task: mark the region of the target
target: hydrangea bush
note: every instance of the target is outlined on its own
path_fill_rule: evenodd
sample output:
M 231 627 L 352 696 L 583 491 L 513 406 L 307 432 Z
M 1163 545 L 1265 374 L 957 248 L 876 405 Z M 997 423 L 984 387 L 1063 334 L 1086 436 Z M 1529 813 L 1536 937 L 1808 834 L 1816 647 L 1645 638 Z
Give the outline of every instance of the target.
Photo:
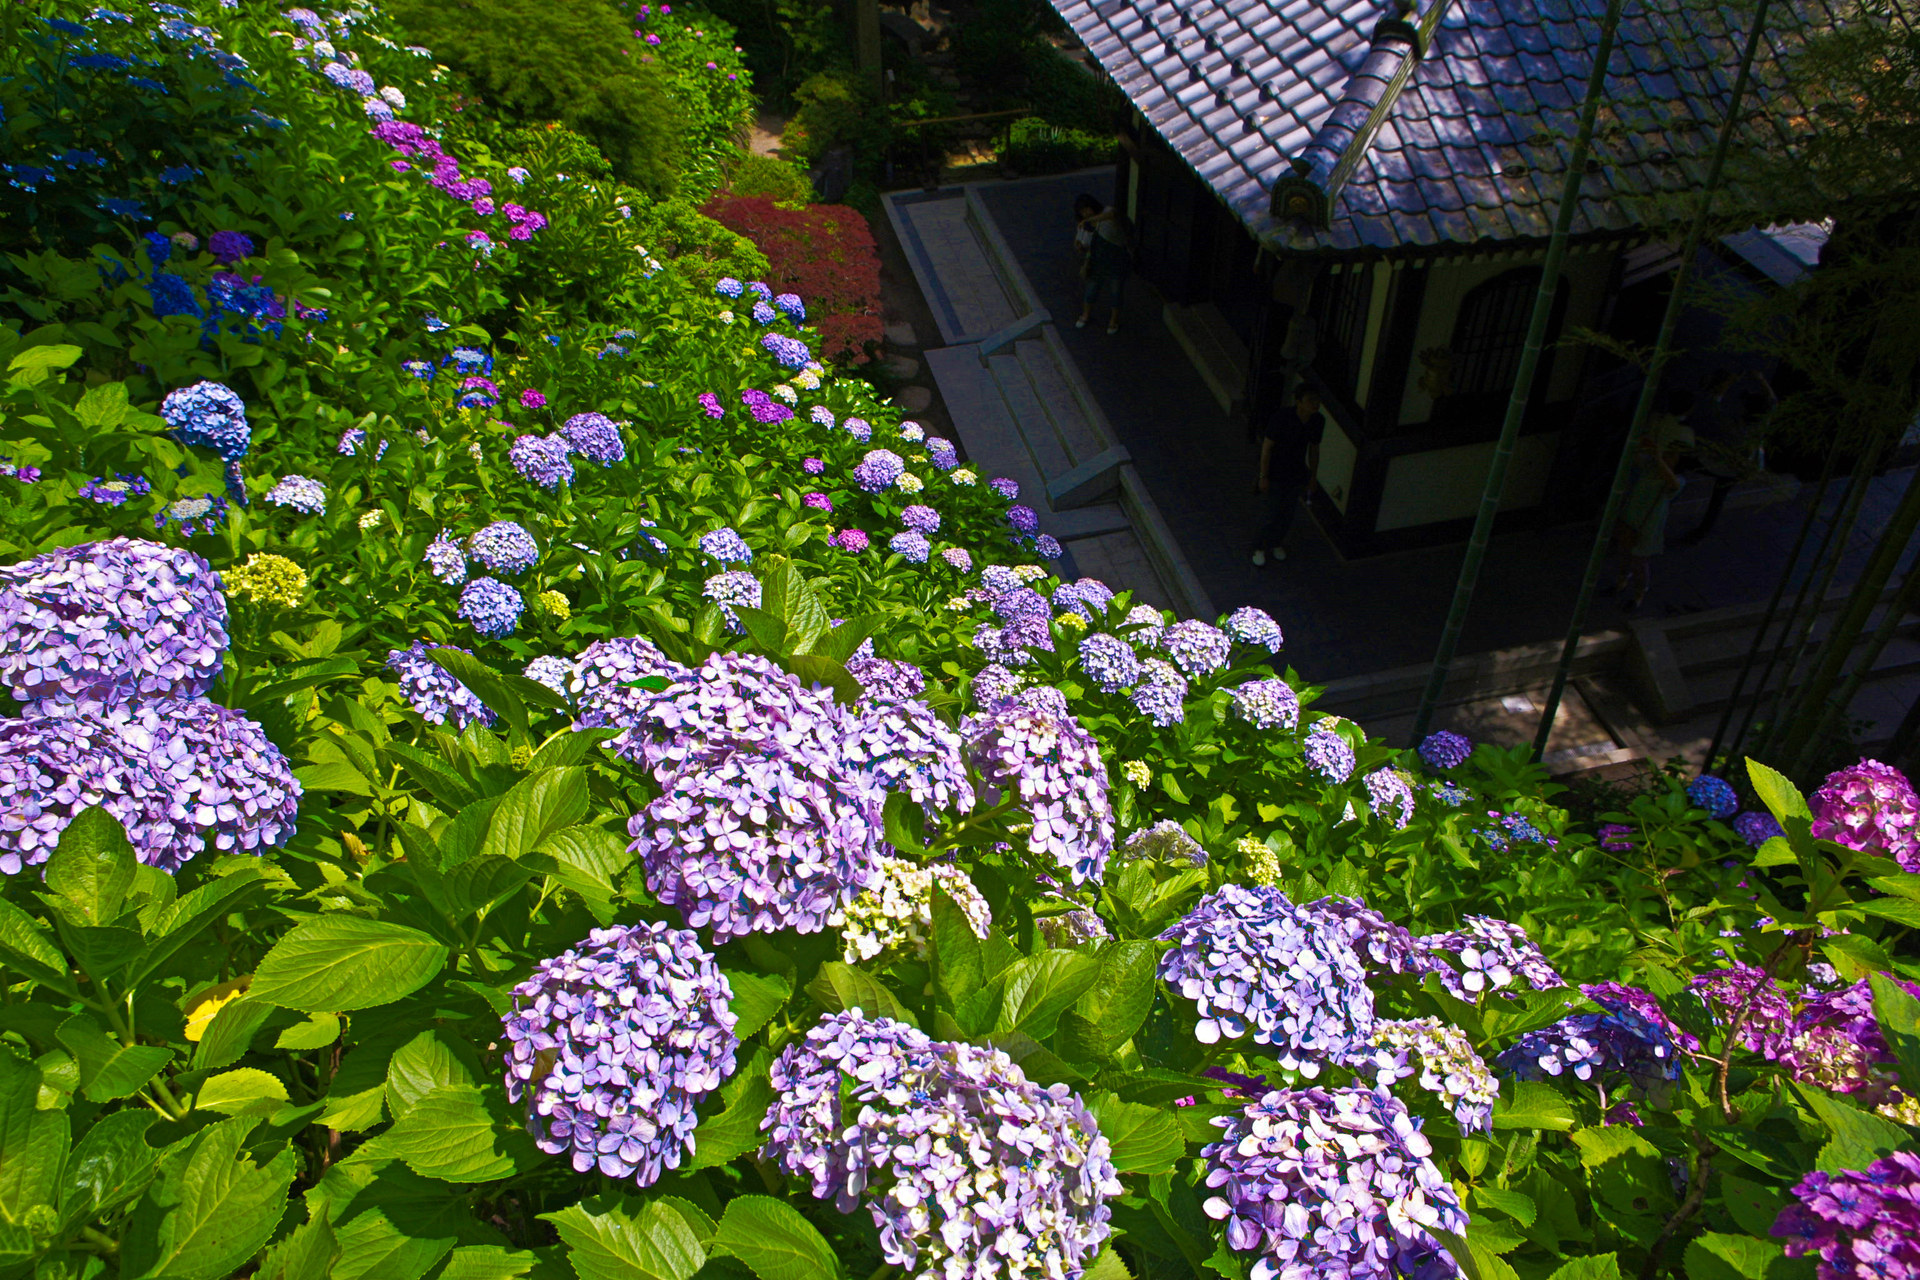
M 1895 769 L 1861 761 L 1804 796 L 1759 762 L 1664 780 L 1620 811 L 1576 819 L 1525 755 L 1442 732 L 1410 752 L 1322 711 L 1260 610 L 1181 619 L 1114 583 L 1061 575 L 1060 546 L 1033 505 L 824 358 L 823 307 L 717 224 L 609 181 L 567 130 L 500 128 L 377 12 L 161 4 L 7 14 L 0 52 L 0 209 L 26 245 L 0 268 L 0 693 L 0 1273 L 39 1277 L 920 1276 L 1782 1276 L 1910 1271 L 1914 1128 L 1920 1116 L 1913 788 Z M 703 95 L 700 172 L 745 98 L 722 26 L 665 4 L 632 15 L 677 92 Z

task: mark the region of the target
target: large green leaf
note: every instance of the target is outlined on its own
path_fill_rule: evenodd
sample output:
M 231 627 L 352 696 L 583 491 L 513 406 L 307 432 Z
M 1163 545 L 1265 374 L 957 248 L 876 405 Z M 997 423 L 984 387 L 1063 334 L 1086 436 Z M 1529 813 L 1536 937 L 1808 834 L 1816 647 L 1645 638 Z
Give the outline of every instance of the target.
M 1806 1260 L 1803 1265 L 1789 1264 L 1782 1244 L 1772 1239 L 1716 1232 L 1707 1232 L 1689 1242 L 1684 1254 L 1684 1270 L 1687 1280 L 1786 1280 L 1790 1270 L 1812 1276 L 1812 1259 Z
M 1111 1147 L 1114 1166 L 1121 1173 L 1170 1173 L 1187 1148 L 1176 1116 L 1165 1107 L 1121 1101 L 1115 1094 L 1100 1092 L 1088 1096 L 1087 1105 Z
M 249 1110 L 261 1104 L 285 1103 L 288 1099 L 286 1085 L 275 1076 L 257 1068 L 243 1067 L 212 1076 L 203 1083 L 194 1097 L 195 1109 L 217 1111 L 233 1114 Z
M 1864 1111 L 1812 1085 L 1795 1083 L 1793 1087 L 1800 1097 L 1828 1128 L 1833 1137 L 1820 1152 L 1815 1167 L 1830 1173 L 1848 1169 L 1863 1169 L 1876 1160 L 1909 1146 L 1913 1140 L 1904 1128 L 1873 1113 Z
M 334 1224 L 341 1252 L 328 1275 L 328 1280 L 420 1280 L 456 1246 L 459 1237 L 443 1227 L 421 1227 L 406 1206 L 379 1206 L 357 1214 L 349 1222 Z M 389 1214 L 398 1215 L 407 1225 L 397 1224 Z
M 613 920 L 618 878 L 636 861 L 626 839 L 604 828 L 588 825 L 574 825 L 552 833 L 534 852 L 522 859 L 522 863 L 581 896 L 598 919 L 607 924 Z
M 1006 972 L 1002 1007 L 993 1031 L 997 1034 L 1018 1031 L 1039 1040 L 1052 1035 L 1060 1015 L 1084 995 L 1093 984 L 1100 969 L 1100 961 L 1077 951 L 1049 950 L 1019 962 Z
M 1571 1102 L 1550 1086 L 1536 1082 L 1516 1082 L 1511 1101 L 1504 1094 L 1496 1103 L 1491 1123 L 1497 1129 L 1539 1129 L 1565 1132 L 1573 1129 L 1576 1117 Z
M 984 983 L 984 964 L 981 941 L 974 931 L 971 919 L 936 881 L 932 898 L 933 965 L 937 990 L 949 1005 L 957 1004 L 977 992 Z
M 1568 1260 L 1551 1274 L 1547 1280 L 1618 1280 L 1621 1275 L 1616 1254 L 1610 1252 Z
M 775 1097 L 763 1059 L 758 1066 L 729 1080 L 728 1091 L 732 1096 L 725 1110 L 701 1123 L 695 1132 L 687 1164 L 690 1169 L 714 1167 L 727 1163 L 759 1147 L 765 1139 L 761 1124 Z
M 521 1126 L 489 1106 L 487 1096 L 470 1084 L 448 1084 L 435 1088 L 414 1102 L 394 1124 L 370 1143 L 367 1152 L 377 1158 L 397 1158 L 419 1175 L 454 1182 L 491 1182 L 530 1168 L 540 1161 L 540 1154 Z
M 325 1218 L 316 1217 L 303 1224 L 273 1246 L 264 1255 L 255 1280 L 328 1280 L 335 1260 L 340 1256 L 341 1248 L 332 1226 Z
M 30 1208 L 54 1203 L 68 1149 L 68 1124 L 65 1112 L 36 1110 L 43 1073 L 4 1046 L 0 1046 L 0 1223 L 19 1225 Z
M 1785 826 L 1792 817 L 1810 821 L 1811 815 L 1805 799 L 1789 779 L 1775 770 L 1749 758 L 1746 763 L 1749 780 L 1756 793 L 1778 822 Z
M 122 1273 L 162 1280 L 227 1280 L 267 1242 L 286 1209 L 287 1192 L 297 1167 L 295 1155 L 284 1147 L 264 1164 L 257 1164 L 243 1149 L 255 1120 L 237 1117 L 208 1126 L 187 1139 L 184 1149 L 162 1161 L 162 1172 L 136 1209 L 122 1252 Z
M 747 1194 L 729 1202 L 714 1238 L 714 1249 L 740 1259 L 749 1266 L 760 1280 L 816 1280 L 841 1274 L 837 1258 L 821 1233 L 789 1204 L 768 1196 Z
M 284 936 L 260 962 L 248 998 L 308 1012 L 335 1012 L 375 1007 L 396 1001 L 419 989 L 440 972 L 448 958 L 448 949 L 418 929 L 338 913 L 307 919 Z
M 243 863 L 178 898 L 154 921 L 146 947 L 131 964 L 126 975 L 127 982 L 137 984 L 153 974 L 215 922 L 242 908 L 276 878 L 284 882 L 285 874 L 253 862 Z
M 888 988 L 876 977 L 839 961 L 829 961 L 821 966 L 818 974 L 805 990 L 829 1012 L 859 1009 L 870 1017 L 887 1017 L 911 1023 L 915 1020 Z
M 62 1222 L 67 1226 L 89 1221 L 133 1201 L 142 1194 L 153 1177 L 160 1152 L 148 1144 L 146 1134 L 159 1117 L 147 1110 L 121 1110 L 105 1115 L 93 1123 L 72 1150 L 62 1174 L 59 1204 Z
M 0 961 L 21 975 L 65 991 L 71 991 L 71 975 L 66 957 L 41 928 L 20 908 L 4 898 L 0 898 Z
M 784 976 L 728 970 L 725 975 L 732 993 L 728 1009 L 736 1018 L 735 1035 L 744 1041 L 763 1027 L 791 996 L 792 986 Z
M 433 1090 L 445 1085 L 477 1086 L 483 1075 L 479 1058 L 470 1041 L 448 1030 L 437 1028 L 421 1032 L 391 1053 L 386 1074 L 386 1094 L 396 1117 L 403 1115 L 421 1098 Z
M 557 1212 L 540 1215 L 557 1229 L 579 1280 L 689 1280 L 706 1262 L 707 1252 L 684 1217 L 667 1206 L 630 1197 L 590 1197 Z
M 489 821 L 486 836 L 476 853 L 515 860 L 532 851 L 554 833 L 579 823 L 587 814 L 588 800 L 585 767 L 576 766 L 546 770 L 523 779 L 501 797 Z
M 65 901 L 80 920 L 89 925 L 107 925 L 119 919 L 138 864 L 121 824 L 102 808 L 94 807 L 80 811 L 60 834 L 58 844 L 46 862 L 45 877 L 47 888 Z
M 1920 1095 L 1920 1002 L 1903 987 L 1882 974 L 1874 974 L 1870 978 L 1876 1020 L 1895 1057 L 1903 1089 L 1909 1094 Z
M 139 1090 L 172 1059 L 173 1051 L 168 1047 L 135 1044 L 125 1045 L 107 1035 L 88 1014 L 76 1014 L 61 1024 L 57 1034 L 58 1041 L 72 1054 L 79 1070 L 81 1092 L 91 1101 L 104 1102 L 130 1096 Z
M 1156 949 L 1151 942 L 1135 941 L 1113 944 L 1100 953 L 1100 966 L 1092 984 L 1073 1006 L 1073 1013 L 1090 1025 L 1104 1053 L 1116 1050 L 1136 1033 L 1151 1010 L 1155 991 Z

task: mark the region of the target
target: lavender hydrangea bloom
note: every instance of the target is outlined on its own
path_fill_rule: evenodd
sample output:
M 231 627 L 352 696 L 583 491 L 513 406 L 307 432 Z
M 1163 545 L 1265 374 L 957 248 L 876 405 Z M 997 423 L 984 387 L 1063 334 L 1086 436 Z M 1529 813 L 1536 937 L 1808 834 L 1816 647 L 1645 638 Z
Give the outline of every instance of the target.
M 1732 823 L 1733 830 L 1749 847 L 1757 848 L 1771 838 L 1785 834 L 1779 824 L 1769 813 L 1750 811 L 1736 815 Z
M 1450 1276 L 1458 1269 L 1430 1232 L 1465 1233 L 1469 1221 L 1451 1184 L 1431 1158 L 1433 1148 L 1403 1104 L 1384 1090 L 1315 1088 L 1273 1090 L 1238 1114 L 1215 1118 L 1223 1139 L 1203 1149 L 1207 1187 L 1216 1192 L 1202 1204 L 1207 1215 L 1224 1223 L 1226 1244 L 1238 1252 L 1262 1255 L 1248 1272 L 1250 1280 L 1307 1280 L 1315 1275 L 1360 1280 Z
M 1050 534 L 1040 534 L 1034 541 L 1034 552 L 1045 560 L 1058 560 L 1064 555 L 1064 546 Z
M 1110 694 L 1117 693 L 1133 685 L 1140 677 L 1140 664 L 1133 648 L 1120 638 L 1104 633 L 1095 632 L 1083 637 L 1078 648 L 1079 666 L 1101 690 Z
M 842 428 L 855 438 L 857 442 L 864 444 L 870 442 L 872 434 L 871 425 L 863 419 L 857 417 L 849 416 L 841 424 Z
M 1428 766 L 1437 770 L 1450 770 L 1465 762 L 1472 753 L 1473 745 L 1469 739 L 1457 733 L 1442 729 L 1428 735 L 1418 746 L 1418 754 Z
M 429 646 L 425 641 L 416 641 L 408 650 L 389 650 L 386 664 L 399 678 L 402 695 L 413 709 L 430 723 L 441 724 L 450 720 L 457 730 L 477 721 L 490 728 L 498 717 L 463 683 L 432 661 L 427 652 L 430 647 L 459 648 L 455 646 Z M 460 647 L 459 652 L 471 652 Z
M 524 609 L 524 601 L 517 590 L 493 577 L 480 577 L 466 584 L 460 595 L 458 615 L 472 626 L 482 637 L 499 638 L 512 634 Z
M 997 803 L 1003 793 L 1012 795 L 1032 819 L 1025 846 L 1033 855 L 1053 862 L 1066 871 L 1074 885 L 1101 881 L 1113 839 L 1114 821 L 1108 793 L 1108 776 L 1095 739 L 1069 714 L 1060 691 L 1044 686 L 1021 691 L 967 719 L 961 729 L 973 764 L 981 776 L 984 803 Z
M 1283 634 L 1277 622 L 1263 610 L 1248 605 L 1237 610 L 1226 620 L 1225 631 L 1232 641 L 1266 649 L 1271 654 L 1278 654 L 1283 646 Z
M 1381 768 L 1368 774 L 1363 779 L 1372 813 L 1376 816 L 1388 818 L 1397 829 L 1404 829 L 1412 819 L 1415 803 L 1411 788 L 1403 775 L 1390 768 Z
M 861 684 L 868 698 L 882 702 L 896 702 L 918 697 L 926 689 L 926 678 L 920 668 L 909 663 L 870 655 L 857 655 L 845 664 L 849 673 Z
M 1122 1193 L 1107 1141 L 1084 1106 L 1066 1085 L 1037 1086 L 1000 1050 L 935 1041 L 905 1024 L 851 1010 L 826 1017 L 777 1059 L 770 1078 L 778 1097 L 761 1124 L 768 1137 L 762 1155 L 784 1171 L 809 1181 L 813 1195 L 850 1214 L 864 1203 L 877 1226 L 883 1259 L 915 1276 L 993 1274 L 1023 1280 L 1079 1275 L 1110 1232 L 1107 1200 Z
M 1148 659 L 1142 665 L 1142 679 L 1129 696 L 1137 711 L 1158 728 L 1164 728 L 1183 721 L 1185 717 L 1185 700 L 1188 688 L 1187 682 L 1171 664 L 1159 659 Z
M 1034 534 L 1038 528 L 1038 515 L 1032 508 L 1024 505 L 1014 505 L 1007 510 L 1006 515 L 1009 524 L 1020 534 Z
M 1157 607 L 1142 604 L 1131 607 L 1121 625 L 1127 629 L 1129 638 L 1137 645 L 1145 647 L 1157 647 L 1166 629 L 1164 616 Z
M 952 442 L 940 437 L 930 437 L 925 441 L 931 465 L 936 469 L 943 472 L 951 471 L 959 466 L 959 458 L 956 449 Z
M 617 425 L 605 415 L 597 412 L 587 412 L 571 416 L 561 428 L 561 434 L 571 448 L 590 461 L 607 468 L 626 458 L 626 449 Z
M 564 693 L 573 700 L 577 713 L 574 725 L 575 730 L 628 725 L 656 696 L 654 691 L 630 686 L 634 682 L 654 676 L 674 680 L 688 673 L 686 668 L 668 658 L 652 641 L 643 637 L 614 637 L 593 642 L 584 648 L 572 662 Z
M 982 711 L 991 711 L 1013 698 L 1022 686 L 1023 682 L 1019 676 L 999 664 L 990 664 L 977 673 L 972 682 L 971 689 L 975 705 Z
M 509 462 L 521 477 L 547 491 L 555 491 L 563 484 L 570 484 L 574 478 L 574 470 L 570 457 L 571 448 L 564 438 L 520 435 L 509 449 Z
M 802 369 L 811 358 L 806 342 L 777 333 L 767 333 L 762 336 L 761 345 L 779 364 L 788 369 Z M 757 303 L 754 312 L 756 321 L 770 324 L 773 313 L 768 309 L 766 321 L 761 319 L 761 305 Z
M 1487 991 L 1498 992 L 1523 981 L 1534 990 L 1550 990 L 1566 985 L 1522 927 L 1493 917 L 1468 915 L 1463 929 L 1422 939 L 1437 960 L 1451 958 L 1452 964 L 1436 968 L 1445 987 L 1457 998 L 1471 1002 Z
M 850 725 L 849 713 L 835 702 L 831 690 L 808 686 L 770 660 L 755 654 L 715 652 L 700 667 L 642 673 L 667 675 L 668 685 L 658 692 L 632 688 L 608 710 L 619 733 L 606 744 L 616 755 L 649 769 L 663 785 L 678 771 L 718 760 L 730 751 L 794 755 L 811 768 L 832 770 L 840 765 L 838 745 Z
M 572 663 L 565 659 L 551 655 L 542 655 L 536 657 L 526 664 L 522 671 L 524 677 L 548 688 L 562 697 L 567 697 L 567 685 L 572 673 Z
M 1114 592 L 1102 582 L 1090 577 L 1082 577 L 1074 582 L 1061 584 L 1053 593 L 1052 601 L 1055 609 L 1071 609 L 1090 621 L 1094 620 L 1107 609 L 1113 598 Z
M 203 380 L 192 386 L 171 391 L 162 402 L 161 414 L 177 440 L 187 445 L 207 448 L 229 461 L 244 457 L 250 445 L 250 429 L 241 398 L 224 384 Z
M 1602 1083 L 1608 1075 L 1624 1075 L 1642 1089 L 1679 1079 L 1678 1051 L 1662 1027 L 1622 1007 L 1615 1011 L 1598 1014 L 1577 1014 L 1525 1035 L 1495 1058 L 1496 1068 L 1521 1080 L 1536 1080 L 1568 1074 L 1579 1080 Z
M 532 568 L 539 560 L 539 550 L 531 535 L 516 521 L 497 521 L 481 529 L 468 539 L 467 552 L 489 570 L 498 573 L 517 573 Z
M 751 563 L 753 558 L 752 550 L 741 536 L 731 527 L 723 526 L 701 536 L 697 542 L 702 552 L 721 563 Z
M 513 1009 L 503 1017 L 508 1101 L 528 1104 L 527 1128 L 545 1153 L 570 1156 L 573 1168 L 650 1186 L 695 1150 L 696 1105 L 734 1073 L 739 1044 L 729 982 L 694 933 L 655 923 L 594 930 L 581 947 L 540 963 L 531 977 L 513 989 Z
M 745 630 L 735 610 L 735 606 L 759 609 L 762 603 L 762 584 L 753 574 L 736 569 L 708 577 L 703 586 L 703 596 L 718 605 L 730 631 L 739 634 Z
M 1499 1083 L 1461 1030 L 1430 1017 L 1418 1019 L 1377 1021 L 1363 1068 L 1359 1059 L 1354 1064 L 1355 1072 L 1372 1071 L 1376 1087 L 1386 1089 L 1398 1080 L 1416 1074 L 1408 1055 L 1418 1058 L 1418 1086 L 1446 1101 L 1462 1134 L 1491 1133 L 1492 1108 L 1499 1095 Z
M 900 555 L 911 564 L 923 564 L 927 562 L 931 553 L 931 547 L 926 537 L 920 533 L 909 530 L 893 535 L 888 544 L 890 551 Z
M 1205 866 L 1208 862 L 1206 850 L 1177 822 L 1163 818 L 1152 826 L 1135 832 L 1120 846 L 1120 854 L 1124 860 L 1146 859 L 1193 868 Z
M 810 762 L 803 753 L 759 754 L 734 750 L 714 762 L 680 771 L 665 781 L 663 794 L 629 820 L 630 850 L 640 858 L 649 888 L 662 903 L 679 908 L 690 928 L 710 927 L 717 943 L 760 931 L 818 932 L 869 883 L 878 854 L 879 814 L 872 788 L 843 771 Z
M 1814 818 L 1812 832 L 1816 838 L 1832 840 L 1853 849 L 1895 859 L 1906 872 L 1920 873 L 1920 798 L 1906 777 L 1897 769 L 1872 759 L 1863 759 L 1855 765 L 1832 773 L 1808 800 Z
M 466 581 L 467 571 L 466 554 L 460 545 L 449 537 L 444 529 L 426 548 L 423 558 L 433 576 L 445 585 L 458 586 Z
M 1795 1199 L 1779 1214 L 1770 1234 L 1783 1240 L 1788 1257 L 1818 1256 L 1817 1280 L 1875 1276 L 1904 1280 L 1920 1275 L 1920 1154 L 1903 1151 L 1873 1161 L 1863 1170 L 1817 1171 L 1808 1173 L 1791 1191 Z
M 1436 958 L 1427 940 L 1415 937 L 1409 930 L 1390 921 L 1360 898 L 1333 895 L 1316 900 L 1305 908 L 1316 917 L 1342 929 L 1355 952 L 1374 967 L 1396 975 L 1405 974 L 1419 975 L 1445 971 L 1445 963 Z
M 1353 749 L 1334 728 L 1332 720 L 1322 720 L 1314 724 L 1303 745 L 1303 753 L 1308 765 L 1330 782 L 1338 784 L 1346 781 L 1355 767 L 1355 757 Z
M 864 491 L 870 493 L 881 492 L 893 485 L 905 471 L 905 463 L 897 454 L 885 449 L 876 449 L 868 452 L 853 469 L 851 473 L 856 483 Z
M 190 697 L 204 694 L 217 681 L 229 640 L 226 604 L 217 575 L 200 555 L 145 540 L 118 538 L 63 548 L 0 569 L 0 686 L 19 702 L 78 701 L 113 704 L 135 697 Z
M 1231 643 L 1226 634 L 1210 624 L 1196 620 L 1186 620 L 1174 624 L 1160 637 L 1159 644 L 1183 673 L 1190 677 L 1197 677 L 1215 672 L 1226 666 L 1231 654 Z
M 1292 729 L 1297 726 L 1299 715 L 1298 697 L 1284 681 L 1277 678 L 1269 678 L 1249 682 L 1229 689 L 1229 694 L 1235 713 L 1258 729 L 1267 730 L 1277 728 Z
M 1714 819 L 1724 819 L 1732 816 L 1739 808 L 1738 796 L 1731 785 L 1719 777 L 1703 774 L 1687 784 L 1686 793 L 1690 803 L 1707 811 Z
M 923 702 L 913 697 L 894 700 L 877 700 L 863 707 L 840 743 L 846 764 L 863 772 L 884 792 L 902 791 L 930 815 L 971 812 L 975 802 L 974 790 L 967 773 L 963 739 Z
M 772 306 L 796 324 L 805 323 L 806 311 L 803 301 L 798 295 L 791 293 L 783 293 L 773 296 Z
M 1701 1047 L 1698 1039 L 1674 1023 L 1653 995 L 1642 989 L 1618 983 L 1582 984 L 1580 991 L 1607 1012 L 1629 1012 L 1644 1020 L 1655 1024 L 1678 1047 L 1688 1052 L 1697 1052 Z
M 1011 501 L 1019 496 L 1019 485 L 1017 481 L 1004 477 L 997 477 L 990 480 L 988 487 L 1003 499 Z
M 921 504 L 911 504 L 901 512 L 901 523 L 907 529 L 926 535 L 931 535 L 939 530 L 941 523 L 941 518 L 938 512 L 931 507 Z
M 1199 1019 L 1194 1034 L 1205 1045 L 1250 1034 L 1254 1043 L 1270 1045 L 1280 1065 L 1312 1079 L 1326 1063 L 1341 1061 L 1372 1034 L 1374 1005 L 1365 970 L 1340 921 L 1301 908 L 1275 887 L 1227 884 L 1205 897 L 1195 909 L 1159 937 L 1175 945 L 1160 958 L 1159 974 L 1180 997 L 1194 1002 Z
M 739 298 L 744 290 L 744 283 L 737 279 L 729 276 L 721 278 L 715 283 L 714 290 L 716 294 L 733 299 Z
M 276 505 L 291 507 L 303 513 L 315 515 L 324 514 L 327 496 L 324 486 L 314 479 L 294 474 L 283 476 L 265 496 L 265 500 Z
M 58 704 L 54 715 L 34 712 L 0 723 L 0 873 L 12 875 L 45 861 L 65 827 L 81 809 L 99 805 L 121 823 L 140 862 L 173 872 L 209 845 L 220 852 L 257 852 L 284 844 L 292 834 L 301 790 L 288 762 L 257 724 L 243 714 L 199 699 L 162 698 L 107 707 L 97 703 Z

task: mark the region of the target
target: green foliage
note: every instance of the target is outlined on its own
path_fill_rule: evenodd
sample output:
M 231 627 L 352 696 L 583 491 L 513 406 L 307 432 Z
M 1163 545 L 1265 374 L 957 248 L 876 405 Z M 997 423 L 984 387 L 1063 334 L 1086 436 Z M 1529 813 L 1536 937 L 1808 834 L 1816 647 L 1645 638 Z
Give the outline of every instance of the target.
M 1024 174 L 1060 173 L 1107 163 L 1112 160 L 1117 144 L 1112 133 L 1100 134 L 1050 124 L 1037 116 L 1019 119 L 1012 125 L 1003 161 Z
M 887 136 L 885 118 L 875 102 L 867 80 L 848 68 L 829 68 L 809 76 L 793 91 L 797 107 L 783 135 L 783 145 L 810 165 L 819 162 L 829 150 L 843 146 L 851 148 L 857 157 L 874 157 L 884 152 Z
M 769 199 L 786 206 L 801 207 L 813 202 L 814 194 L 811 182 L 806 173 L 792 163 L 778 157 L 749 152 L 740 156 L 727 176 L 725 194 L 735 197 Z

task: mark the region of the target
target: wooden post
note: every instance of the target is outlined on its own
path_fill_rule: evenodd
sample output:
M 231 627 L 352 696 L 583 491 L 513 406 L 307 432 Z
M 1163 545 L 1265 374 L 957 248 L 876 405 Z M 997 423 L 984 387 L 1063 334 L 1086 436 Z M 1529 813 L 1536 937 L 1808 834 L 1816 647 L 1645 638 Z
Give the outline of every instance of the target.
M 856 60 L 858 69 L 868 80 L 877 102 L 880 98 L 882 88 L 881 35 L 877 0 L 853 0 L 856 32 Z

